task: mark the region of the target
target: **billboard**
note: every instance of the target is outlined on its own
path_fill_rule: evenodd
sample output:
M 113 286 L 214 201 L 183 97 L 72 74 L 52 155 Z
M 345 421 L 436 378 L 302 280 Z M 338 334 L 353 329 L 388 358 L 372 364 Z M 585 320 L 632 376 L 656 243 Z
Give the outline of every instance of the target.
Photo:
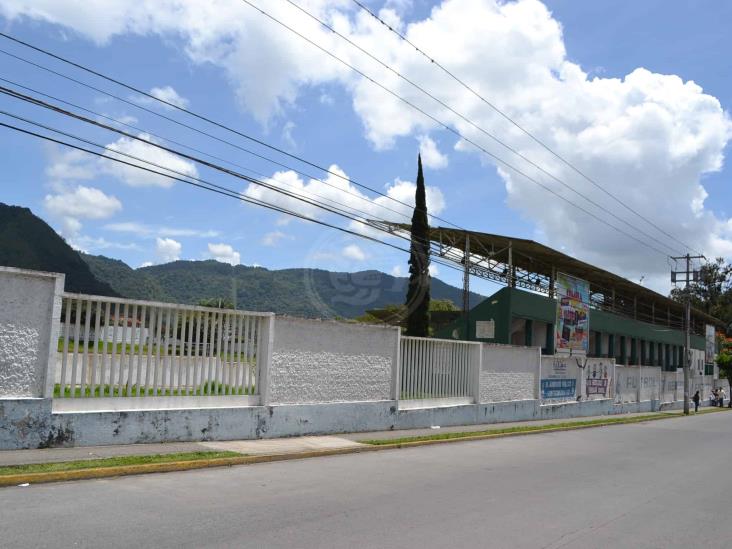
M 713 364 L 715 360 L 716 354 L 716 347 L 715 326 L 706 324 L 705 329 L 705 363 L 709 364 Z
M 557 273 L 555 284 L 557 305 L 555 328 L 555 353 L 587 354 L 589 343 L 590 286 L 588 282 L 562 273 Z

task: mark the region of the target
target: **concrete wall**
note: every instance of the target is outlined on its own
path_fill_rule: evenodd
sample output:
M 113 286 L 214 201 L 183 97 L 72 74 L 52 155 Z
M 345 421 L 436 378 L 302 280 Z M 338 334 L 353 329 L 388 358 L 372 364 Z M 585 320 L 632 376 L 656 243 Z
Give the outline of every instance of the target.
M 534 399 L 537 397 L 537 391 L 538 383 L 537 379 L 540 357 L 540 347 L 514 347 L 486 344 L 482 344 L 482 359 L 480 377 L 480 402 L 495 402 Z
M 640 381 L 640 369 L 636 367 L 628 367 L 616 365 L 615 395 L 614 399 L 616 403 L 621 403 L 638 402 L 638 392 Z
M 655 400 L 659 400 L 661 397 L 661 367 L 640 367 L 640 401 Z
M 269 382 L 269 398 L 271 403 L 302 403 L 389 400 L 392 396 L 392 369 L 398 353 L 399 328 L 277 317 L 275 323 L 274 344 Z
M 656 411 L 660 409 L 680 409 L 680 401 L 662 405 L 659 401 L 617 404 L 610 399 L 542 405 L 536 400 L 445 406 L 416 409 L 399 409 L 395 401 L 388 401 L 185 409 L 172 409 L 52 413 L 50 399 L 0 400 L 0 449 L 34 448 L 188 441 L 249 439 L 417 428 L 435 426 L 475 425 L 541 419 L 559 419 Z
M 58 333 L 58 320 L 61 310 L 61 295 L 64 283 L 64 275 L 17 269 L 0 266 L 0 397 L 35 397 L 50 396 L 52 389 L 52 380 L 46 379 L 53 374 L 53 364 Z

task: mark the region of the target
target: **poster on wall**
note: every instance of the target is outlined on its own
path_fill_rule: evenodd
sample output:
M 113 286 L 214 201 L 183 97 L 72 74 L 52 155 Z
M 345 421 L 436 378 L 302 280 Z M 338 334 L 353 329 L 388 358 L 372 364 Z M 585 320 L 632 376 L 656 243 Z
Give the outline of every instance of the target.
M 541 357 L 541 372 L 540 387 L 542 400 L 575 400 L 577 392 L 577 370 L 574 363 L 570 362 L 572 359 L 568 357 L 549 356 Z
M 584 363 L 582 367 L 585 379 L 585 398 L 589 400 L 596 398 L 608 398 L 610 395 L 609 391 L 611 386 L 614 362 L 607 359 L 584 359 Z
M 590 286 L 588 282 L 562 273 L 558 273 L 555 283 L 557 302 L 555 329 L 555 351 L 558 355 L 562 353 L 575 354 L 587 354 L 589 343 Z
M 713 325 L 708 325 L 708 323 L 705 327 L 705 363 L 710 364 L 714 363 L 716 355 L 716 344 L 715 329 Z

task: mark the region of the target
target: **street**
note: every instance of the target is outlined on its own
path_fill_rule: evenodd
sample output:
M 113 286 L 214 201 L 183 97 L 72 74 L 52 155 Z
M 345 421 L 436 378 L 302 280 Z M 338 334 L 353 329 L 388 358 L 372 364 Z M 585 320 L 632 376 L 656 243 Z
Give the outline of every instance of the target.
M 732 414 L 716 413 L 701 416 L 610 427 L 249 466 L 0 489 L 0 544 L 4 547 L 144 547 L 369 548 L 482 547 L 543 548 L 632 547 L 636 548 L 725 547 L 731 541 L 729 461 L 732 448 Z

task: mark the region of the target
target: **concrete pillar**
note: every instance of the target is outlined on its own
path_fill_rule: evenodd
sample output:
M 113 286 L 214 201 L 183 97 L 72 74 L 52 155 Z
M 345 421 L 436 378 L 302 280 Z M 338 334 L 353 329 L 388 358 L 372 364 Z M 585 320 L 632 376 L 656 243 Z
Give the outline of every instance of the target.
M 624 365 L 627 365 L 627 358 L 626 337 L 624 336 L 620 336 L 620 363 Z
M 261 320 L 258 344 L 257 369 L 258 378 L 257 383 L 260 396 L 260 401 L 261 405 L 269 405 L 270 401 L 270 372 L 272 361 L 275 326 L 275 317 L 273 313 L 271 316 L 261 318 Z
M 526 319 L 524 329 L 525 336 L 525 340 L 524 344 L 527 346 L 532 346 L 533 342 L 533 321 L 530 319 Z
M 54 373 L 65 275 L 4 267 L 0 267 L 0 398 L 52 398 L 54 386 Z
M 545 347 L 548 355 L 554 355 L 554 323 L 547 323 L 546 339 L 546 343 Z
M 630 341 L 630 358 L 631 364 L 638 364 L 638 351 L 637 353 L 638 342 L 637 338 L 631 338 Z
M 401 328 L 397 327 L 396 329 L 396 344 L 393 352 L 391 388 L 391 396 L 392 400 L 399 400 L 400 396 L 401 354 L 400 350 L 401 346 Z
M 654 342 L 648 342 L 649 352 L 649 362 L 651 366 L 655 366 L 656 364 L 656 354 L 655 352 L 657 344 Z
M 615 335 L 613 334 L 609 334 L 608 337 L 608 358 L 613 358 L 615 355 Z

